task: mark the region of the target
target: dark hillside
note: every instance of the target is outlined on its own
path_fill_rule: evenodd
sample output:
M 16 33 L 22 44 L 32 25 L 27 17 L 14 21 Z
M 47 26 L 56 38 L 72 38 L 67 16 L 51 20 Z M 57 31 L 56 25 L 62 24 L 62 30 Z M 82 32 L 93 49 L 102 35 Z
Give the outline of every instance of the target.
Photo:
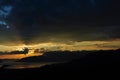
M 82 76 L 86 76 L 83 78 L 87 78 L 87 77 L 92 75 L 93 76 L 94 74 L 94 78 L 97 74 L 97 76 L 102 77 L 103 75 L 104 73 L 104 75 L 111 74 L 111 75 L 114 74 L 118 74 L 116 73 L 120 71 L 120 50 L 112 50 L 108 51 L 94 51 L 81 58 L 73 60 L 69 62 L 65 63 L 60 63 L 51 65 L 47 65 L 43 67 L 39 68 L 26 69 L 16 70 L 7 70 L 1 69 L 0 72 L 1 78 L 8 79 L 8 78 L 13 79 L 11 78 L 18 79 L 16 78 L 22 79 L 26 79 L 33 80 L 38 79 L 36 80 L 45 79 L 67 79 L 65 78 L 70 79 L 80 79 L 84 77 Z

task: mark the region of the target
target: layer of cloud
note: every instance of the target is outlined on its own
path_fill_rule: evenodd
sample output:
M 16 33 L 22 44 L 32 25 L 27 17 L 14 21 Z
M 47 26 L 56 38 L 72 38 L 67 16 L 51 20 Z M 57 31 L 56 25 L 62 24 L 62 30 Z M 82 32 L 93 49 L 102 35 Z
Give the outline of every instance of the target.
M 114 4 L 113 6 L 111 2 L 111 0 L 65 0 L 57 0 L 59 1 L 53 0 L 29 0 L 31 1 L 25 0 L 1 0 L 0 3 L 0 13 L 2 17 L 7 16 L 9 16 L 4 20 L 0 20 L 0 24 L 3 24 L 7 27 L 0 27 L 1 32 L 0 33 L 0 43 L 11 42 L 12 40 L 17 41 L 21 41 L 25 44 L 29 45 L 34 43 L 35 44 L 51 41 L 54 42 L 59 42 L 78 41 L 89 41 L 106 40 L 120 38 L 120 28 L 118 24 L 115 22 L 119 22 L 119 19 L 115 18 L 115 16 L 113 13 L 113 8 L 115 8 L 116 8 Z M 111 6 L 113 7 L 112 9 Z
M 31 50 L 42 49 L 43 48 L 48 51 L 51 51 L 64 50 L 62 51 L 67 50 L 71 51 L 75 51 L 79 50 L 77 51 L 86 50 L 105 50 L 116 49 L 120 48 L 120 44 L 119 46 L 120 42 L 120 39 L 116 39 L 116 40 L 101 41 L 86 41 L 76 42 L 70 41 L 66 43 L 52 42 L 41 43 L 37 44 L 29 45 L 22 45 L 10 46 L 6 46 L 0 45 L 0 51 L 8 51 L 21 50 L 25 47 L 27 47 Z

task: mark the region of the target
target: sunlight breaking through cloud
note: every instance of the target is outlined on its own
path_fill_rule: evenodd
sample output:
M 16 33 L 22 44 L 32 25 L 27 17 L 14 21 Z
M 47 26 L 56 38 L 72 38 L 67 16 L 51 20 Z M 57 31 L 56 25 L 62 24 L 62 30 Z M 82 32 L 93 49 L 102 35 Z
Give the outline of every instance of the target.
M 17 50 L 21 50 L 25 47 L 26 47 L 33 50 L 44 48 L 45 50 L 52 51 L 62 50 L 62 51 L 66 50 L 73 51 L 79 50 L 77 51 L 86 50 L 103 50 L 116 49 L 120 48 L 120 44 L 119 46 L 120 42 L 120 40 L 118 40 L 120 39 L 116 40 L 102 41 L 88 41 L 74 42 L 70 41 L 69 44 L 67 43 L 51 42 L 42 43 L 30 45 L 20 44 L 17 46 L 8 46 L 0 45 L 0 51 L 8 51 Z

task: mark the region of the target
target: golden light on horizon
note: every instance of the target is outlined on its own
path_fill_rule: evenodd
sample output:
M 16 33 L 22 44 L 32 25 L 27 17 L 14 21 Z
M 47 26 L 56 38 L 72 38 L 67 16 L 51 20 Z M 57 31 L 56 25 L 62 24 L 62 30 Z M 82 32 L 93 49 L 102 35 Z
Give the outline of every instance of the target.
M 75 51 L 90 50 L 114 50 L 120 48 L 120 39 L 115 39 L 115 40 L 99 41 L 85 41 L 77 42 L 73 41 L 61 43 L 57 42 L 50 42 L 35 44 L 30 44 L 28 45 L 22 44 L 18 46 L 8 46 L 0 45 L 0 49 L 7 51 L 12 51 L 17 50 L 22 51 L 24 47 L 27 47 L 29 50 L 28 54 L 24 55 L 25 54 L 15 54 L 17 53 L 13 54 L 9 54 L 3 55 L 1 53 L 0 58 L 0 59 L 7 58 L 12 58 L 12 57 L 16 59 L 18 58 L 18 59 L 26 57 L 33 56 L 42 55 L 42 53 L 40 53 L 41 51 L 45 50 L 46 51 L 61 51 L 59 50 L 64 51 L 66 50 L 71 51 Z M 35 50 L 38 49 L 40 52 L 38 52 L 36 54 Z
M 5 55 L 0 55 L 0 59 L 21 59 L 26 57 L 35 56 L 39 56 L 43 54 L 26 54 L 28 55 L 22 54 L 5 54 L 7 55 L 3 54 Z
M 113 40 L 111 41 L 85 41 L 77 42 L 73 42 L 67 43 L 69 42 L 65 43 L 51 42 L 50 42 L 35 44 L 31 44 L 27 45 L 23 44 L 18 46 L 8 46 L 0 45 L 0 49 L 2 49 L 0 51 L 4 51 L 2 50 L 7 51 L 12 51 L 17 50 L 22 51 L 25 47 L 29 49 L 29 53 L 34 53 L 35 48 L 36 49 L 39 49 L 44 48 L 50 50 L 94 50 L 98 49 L 96 50 L 103 49 L 103 50 L 106 49 L 104 50 L 109 49 L 115 49 L 120 48 L 120 44 L 119 46 L 120 42 L 120 40 Z

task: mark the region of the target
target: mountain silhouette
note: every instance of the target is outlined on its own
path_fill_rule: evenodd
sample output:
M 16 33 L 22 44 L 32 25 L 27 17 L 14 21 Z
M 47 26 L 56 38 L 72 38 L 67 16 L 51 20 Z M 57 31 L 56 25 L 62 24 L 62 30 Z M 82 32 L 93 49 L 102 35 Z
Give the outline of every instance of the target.
M 117 50 L 110 50 L 102 51 L 104 50 L 98 51 L 88 51 L 88 53 L 84 56 L 81 57 L 77 59 L 74 59 L 70 61 L 63 63 L 59 63 L 48 65 L 38 68 L 21 69 L 11 69 L 1 70 L 0 68 L 0 73 L 1 77 L 0 78 L 5 79 L 13 78 L 15 79 L 19 78 L 20 79 L 27 79 L 31 80 L 38 79 L 67 79 L 65 78 L 70 79 L 79 79 L 84 78 L 84 79 L 89 77 L 90 80 L 90 78 L 89 76 L 93 77 L 98 76 L 101 78 L 105 78 L 103 77 L 104 75 L 109 78 L 110 77 L 111 77 L 110 75 L 116 74 L 120 71 L 120 49 Z M 107 74 L 109 74 L 109 75 L 108 77 Z M 86 51 L 85 52 L 86 54 Z

